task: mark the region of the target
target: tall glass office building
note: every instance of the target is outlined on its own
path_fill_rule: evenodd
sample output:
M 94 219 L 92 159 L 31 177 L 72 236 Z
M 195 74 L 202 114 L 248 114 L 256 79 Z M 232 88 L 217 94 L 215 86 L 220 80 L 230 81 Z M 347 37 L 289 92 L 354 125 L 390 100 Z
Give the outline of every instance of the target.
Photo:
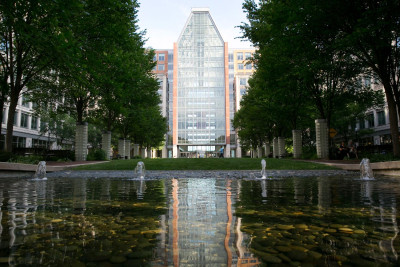
M 192 10 L 191 14 L 178 40 L 174 45 L 173 95 L 173 151 L 174 157 L 181 155 L 192 155 L 196 151 L 207 153 L 216 153 L 222 146 L 225 150 L 225 154 L 229 155 L 229 135 L 230 131 L 229 106 L 228 57 L 227 44 L 223 40 L 207 8 L 197 8 Z

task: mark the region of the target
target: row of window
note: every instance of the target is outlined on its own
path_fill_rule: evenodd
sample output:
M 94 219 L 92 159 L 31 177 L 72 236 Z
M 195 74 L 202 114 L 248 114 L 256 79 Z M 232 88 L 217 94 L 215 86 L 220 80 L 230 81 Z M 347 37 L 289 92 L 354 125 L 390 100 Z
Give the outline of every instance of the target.
M 252 66 L 253 68 L 252 64 L 248 64 L 238 63 L 237 66 L 238 70 L 244 70 L 244 69 L 248 70 L 252 70 Z
M 252 55 L 252 53 L 250 52 L 237 52 L 236 55 L 237 60 L 245 60 L 243 59 L 247 60 L 251 59 Z M 233 53 L 229 53 L 228 57 L 228 61 L 231 62 L 235 61 L 234 60 L 234 55 Z
M 368 128 L 372 128 L 375 127 L 375 125 L 374 114 L 372 113 L 367 114 L 367 115 L 365 120 L 361 120 L 359 121 L 359 125 L 360 129 L 365 129 L 366 127 L 365 121 L 366 122 L 368 123 Z M 386 119 L 385 112 L 383 111 L 378 111 L 377 114 L 378 124 L 377 126 L 381 126 L 386 124 Z
M 163 53 L 157 53 L 159 54 L 155 54 L 153 60 L 154 61 L 165 61 L 165 54 Z
M 38 117 L 34 116 L 30 116 L 29 114 L 22 112 L 21 113 L 20 122 L 19 127 L 29 129 L 27 128 L 34 130 L 38 130 L 39 125 L 38 121 L 39 123 Z M 14 120 L 13 122 L 14 126 L 18 126 L 18 113 L 17 111 L 14 115 Z M 4 109 L 3 112 L 2 123 L 6 124 L 7 123 L 5 120 L 6 115 L 6 111 Z M 29 118 L 31 121 L 30 128 L 29 126 Z

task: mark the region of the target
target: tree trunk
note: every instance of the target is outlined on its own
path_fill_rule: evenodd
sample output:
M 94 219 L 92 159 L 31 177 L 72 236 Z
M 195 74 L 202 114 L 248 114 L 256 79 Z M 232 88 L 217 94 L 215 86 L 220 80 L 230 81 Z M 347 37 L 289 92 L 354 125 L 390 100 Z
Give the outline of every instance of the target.
M 83 122 L 83 114 L 84 110 L 83 105 L 83 101 L 78 99 L 76 104 L 77 118 L 77 123 L 82 124 Z
M 4 104 L 5 102 L 3 97 L 0 97 L 0 122 L 1 120 L 0 125 L 3 123 L 3 118 L 4 114 L 2 113 L 4 113 L 3 108 L 4 110 Z M 4 145 L 4 149 L 5 151 L 5 147 Z M 0 128 L 1 130 L 1 125 Z
M 393 156 L 398 157 L 400 156 L 400 152 L 399 133 L 398 120 L 396 102 L 395 104 L 393 93 L 392 95 L 392 90 L 389 84 L 384 82 L 384 86 L 387 102 L 389 113 L 390 128 L 393 150 Z
M 6 134 L 5 151 L 10 152 L 12 152 L 13 129 L 14 125 L 14 118 L 16 111 L 16 107 L 18 102 L 19 94 L 14 93 L 11 96 L 9 108 L 7 124 Z

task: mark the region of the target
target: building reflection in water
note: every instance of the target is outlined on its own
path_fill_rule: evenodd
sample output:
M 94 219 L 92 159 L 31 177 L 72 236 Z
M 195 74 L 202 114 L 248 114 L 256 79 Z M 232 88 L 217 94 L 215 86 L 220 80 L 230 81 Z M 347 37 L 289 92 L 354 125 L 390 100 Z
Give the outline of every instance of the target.
M 235 216 L 235 205 L 239 199 L 240 191 L 245 189 L 247 182 L 237 179 L 167 179 L 163 181 L 165 190 L 160 193 L 172 197 L 167 204 L 168 212 L 160 217 L 161 234 L 157 237 L 159 242 L 156 254 L 163 259 L 163 265 L 176 266 L 188 264 L 201 265 L 254 266 L 261 263 L 250 252 L 246 244 L 250 244 L 250 237 L 240 229 L 246 220 Z M 113 196 L 118 195 L 117 199 L 131 201 L 144 198 L 147 191 L 151 192 L 151 185 L 146 191 L 146 180 L 139 183 L 132 181 L 115 181 L 104 179 L 93 187 L 94 182 L 83 179 L 64 180 L 62 184 L 56 178 L 45 181 L 37 181 L 21 179 L 0 181 L 0 257 L 8 257 L 11 266 L 14 255 L 18 255 L 17 247 L 23 243 L 28 231 L 49 231 L 41 223 L 46 216 L 56 216 L 71 212 L 79 215 L 84 219 L 93 199 L 98 198 L 105 202 L 113 203 Z M 260 193 L 251 197 L 261 199 L 262 205 L 270 205 L 273 199 L 277 205 L 283 205 L 287 202 L 317 207 L 321 215 L 329 215 L 331 208 L 342 208 L 347 204 L 352 207 L 362 207 L 373 222 L 376 229 L 387 234 L 390 238 L 376 241 L 382 253 L 381 258 L 391 262 L 398 260 L 398 255 L 393 244 L 398 235 L 397 212 L 397 204 L 398 192 L 387 183 L 376 181 L 336 181 L 325 178 L 311 179 L 295 178 L 276 181 L 254 181 Z M 347 187 L 347 192 L 340 191 Z M 53 234 L 58 233 L 55 227 Z M 111 185 L 115 182 L 117 187 Z
M 246 266 L 256 266 L 260 264 L 259 260 L 250 253 L 244 241 L 248 241 L 247 234 L 240 231 L 241 223 L 241 219 L 233 216 L 234 212 L 235 196 L 238 191 L 233 191 L 231 186 L 234 181 L 236 189 L 240 180 L 206 179 L 172 179 L 172 195 L 173 203 L 170 212 L 172 216 L 170 237 L 172 240 L 172 250 L 173 260 L 172 264 L 175 266 L 184 265 L 189 263 L 202 266 L 207 265 Z

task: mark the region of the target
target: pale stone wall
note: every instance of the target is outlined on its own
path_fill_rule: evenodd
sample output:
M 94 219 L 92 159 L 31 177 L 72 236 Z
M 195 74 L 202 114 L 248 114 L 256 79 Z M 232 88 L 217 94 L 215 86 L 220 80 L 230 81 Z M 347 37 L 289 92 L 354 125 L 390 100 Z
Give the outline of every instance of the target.
M 301 130 L 292 130 L 293 142 L 293 157 L 296 159 L 300 158 L 302 154 L 302 134 Z
M 78 161 L 85 161 L 87 160 L 87 156 L 88 134 L 88 126 L 87 122 L 85 122 L 81 124 L 77 123 L 76 127 L 75 146 L 75 160 Z
M 106 158 L 109 159 L 111 158 L 111 132 L 109 131 L 104 131 L 102 134 L 102 150 L 104 150 L 106 154 Z
M 118 142 L 118 152 L 119 156 L 123 159 L 125 159 L 125 139 L 119 139 Z
M 152 151 L 151 147 L 150 149 L 149 147 L 147 150 L 147 158 L 153 158 Z
M 126 156 L 128 160 L 129 159 L 131 158 L 131 141 L 129 140 L 125 140 L 125 158 Z
M 318 158 L 325 159 L 327 159 L 329 156 L 328 134 L 327 122 L 325 119 L 317 119 L 316 121 L 315 119 L 316 131 L 316 136 L 317 154 Z

